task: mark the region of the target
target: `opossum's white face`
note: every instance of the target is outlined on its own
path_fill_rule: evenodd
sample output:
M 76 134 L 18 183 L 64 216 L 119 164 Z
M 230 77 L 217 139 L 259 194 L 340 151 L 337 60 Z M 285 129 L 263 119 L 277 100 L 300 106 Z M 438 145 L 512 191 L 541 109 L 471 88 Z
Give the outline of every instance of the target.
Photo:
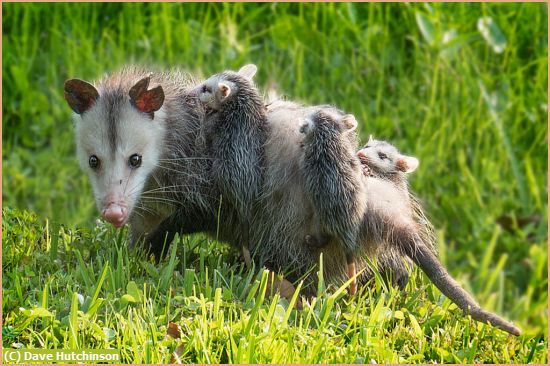
M 363 164 L 367 165 L 371 169 L 380 174 L 387 174 L 399 172 L 411 173 L 418 167 L 419 163 L 418 159 L 400 154 L 394 146 L 384 141 L 373 140 L 372 137 L 363 149 L 358 151 L 357 154 Z
M 159 162 L 164 134 L 163 110 L 156 112 L 154 120 L 134 109 L 128 103 L 128 107 L 121 110 L 119 118 L 116 122 L 116 132 L 110 130 L 105 113 L 99 106 L 92 107 L 87 113 L 75 116 L 76 124 L 77 151 L 80 164 L 83 170 L 88 172 L 98 208 L 105 219 L 117 227 L 124 225 L 127 221 L 141 195 L 146 181 Z M 116 138 L 116 144 L 109 143 Z M 117 135 L 112 136 L 113 132 Z
M 140 201 L 145 184 L 158 163 L 163 149 L 165 111 L 161 108 L 164 101 L 164 93 L 161 86 L 148 90 L 150 76 L 140 79 L 130 90 L 125 90 L 119 86 L 98 90 L 89 83 L 76 79 L 68 80 L 65 84 L 65 98 L 74 112 L 78 160 L 82 168 L 89 175 L 97 205 L 104 219 L 119 228 L 128 221 L 136 205 Z

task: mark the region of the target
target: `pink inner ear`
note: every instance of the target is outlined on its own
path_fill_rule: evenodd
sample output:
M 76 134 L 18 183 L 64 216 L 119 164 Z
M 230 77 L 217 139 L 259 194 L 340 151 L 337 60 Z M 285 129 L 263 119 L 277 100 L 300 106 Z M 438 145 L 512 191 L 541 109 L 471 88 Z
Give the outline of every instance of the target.
M 136 106 L 141 110 L 147 112 L 151 111 L 153 107 L 153 102 L 152 97 L 149 93 L 144 93 L 136 102 Z
M 231 90 L 229 86 L 225 84 L 221 83 L 218 84 L 221 95 L 225 98 L 230 94 Z
M 404 159 L 400 158 L 399 157 L 396 161 L 396 169 L 402 172 L 406 172 L 407 168 L 406 162 Z
M 419 164 L 419 160 L 414 157 L 406 156 L 401 155 L 401 156 L 396 162 L 396 168 L 401 171 L 407 173 L 411 173 L 415 171 Z
M 164 94 L 162 88 L 159 86 L 156 88 L 142 92 L 134 99 L 134 104 L 136 108 L 142 112 L 147 113 L 151 113 L 156 111 L 161 108 L 164 101 Z

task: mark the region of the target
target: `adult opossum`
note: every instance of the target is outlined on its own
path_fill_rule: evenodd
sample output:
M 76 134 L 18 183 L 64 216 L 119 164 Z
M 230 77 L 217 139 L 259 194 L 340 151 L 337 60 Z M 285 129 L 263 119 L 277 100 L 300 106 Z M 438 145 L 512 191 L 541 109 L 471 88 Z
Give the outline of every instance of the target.
M 152 232 L 157 239 L 166 231 L 171 236 L 175 230 L 185 233 L 203 231 L 215 235 L 220 197 L 209 176 L 211 161 L 200 143 L 200 129 L 204 120 L 204 110 L 191 91 L 195 85 L 193 81 L 176 72 L 149 75 L 145 70 L 130 68 L 104 78 L 94 85 L 73 78 L 65 83 L 65 97 L 75 114 L 77 150 L 81 165 L 89 174 L 98 207 L 104 219 L 119 227 L 129 222 L 133 242 Z M 251 224 L 250 243 L 254 243 L 253 254 L 272 268 L 280 267 L 293 268 L 295 278 L 301 277 L 317 264 L 319 253 L 323 253 L 326 283 L 336 283 L 347 280 L 345 256 L 339 245 L 329 245 L 315 253 L 303 243 L 305 236 L 311 233 L 309 226 L 313 219 L 313 207 L 304 190 L 304 176 L 298 164 L 303 136 L 298 130 L 305 117 L 319 108 L 281 102 L 268 106 L 268 134 L 265 146 L 265 169 L 259 206 Z M 468 294 L 452 279 L 414 229 L 404 201 L 394 198 L 401 192 L 390 183 L 378 178 L 365 178 L 367 213 L 359 234 L 367 253 L 372 249 L 371 243 L 389 243 L 413 259 L 426 273 L 439 289 L 477 320 L 487 321 L 513 334 L 519 334 L 519 329 L 495 315 L 482 310 Z M 240 247 L 243 235 L 238 212 L 229 206 L 222 214 L 224 221 L 220 229 L 220 239 Z M 359 270 L 366 267 L 366 260 L 360 256 L 356 262 Z M 387 210 L 382 197 L 394 202 Z M 159 245 L 153 245 L 154 250 L 159 251 Z

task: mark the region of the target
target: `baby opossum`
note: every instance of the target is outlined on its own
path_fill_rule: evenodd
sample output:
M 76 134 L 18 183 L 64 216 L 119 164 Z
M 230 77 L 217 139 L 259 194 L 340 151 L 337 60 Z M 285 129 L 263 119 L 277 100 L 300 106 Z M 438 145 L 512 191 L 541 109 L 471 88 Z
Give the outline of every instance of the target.
M 206 142 L 207 154 L 212 157 L 211 176 L 212 181 L 220 192 L 224 200 L 235 208 L 242 226 L 243 238 L 243 255 L 247 265 L 251 266 L 250 245 L 250 233 L 255 206 L 260 194 L 262 181 L 263 149 L 266 139 L 266 108 L 257 90 L 252 83 L 252 79 L 257 70 L 255 65 L 250 64 L 241 68 L 237 73 L 228 71 L 212 76 L 199 86 L 199 98 L 206 106 L 209 112 L 204 123 L 204 135 Z
M 364 175 L 367 176 L 381 178 L 392 182 L 398 188 L 405 192 L 404 196 L 406 196 L 413 211 L 414 217 L 419 226 L 419 229 L 425 242 L 429 244 L 431 249 L 435 252 L 435 240 L 434 228 L 424 214 L 421 204 L 413 194 L 409 190 L 406 174 L 414 172 L 417 168 L 419 164 L 418 158 L 401 154 L 396 147 L 385 141 L 377 140 L 373 139 L 371 134 L 368 141 L 363 148 L 358 151 L 357 155 L 360 159 Z
M 432 237 L 422 226 L 419 222 L 419 215 L 423 215 L 419 203 L 410 199 L 404 172 L 410 172 L 418 167 L 418 160 L 412 157 L 407 157 L 399 154 L 393 146 L 384 142 L 371 140 L 359 153 L 360 158 L 372 171 L 365 179 L 366 198 L 367 208 L 361 231 L 363 242 L 370 246 L 374 243 L 394 246 L 414 261 L 443 293 L 474 319 L 483 322 L 487 322 L 515 335 L 520 335 L 520 330 L 512 324 L 496 315 L 482 309 L 475 301 L 450 275 L 437 259 L 433 245 Z M 379 250 L 385 250 L 382 246 Z
M 388 180 L 372 177 L 366 177 L 365 188 L 367 192 L 367 208 L 364 222 L 361 231 L 363 242 L 387 243 L 397 248 L 404 254 L 411 258 L 427 275 L 441 292 L 454 302 L 466 313 L 470 314 L 473 319 L 483 322 L 487 322 L 508 332 L 516 335 L 520 335 L 520 330 L 511 323 L 490 312 L 483 310 L 467 292 L 455 281 L 441 264 L 434 253 L 429 243 L 426 243 L 415 219 L 410 205 L 404 192 Z
M 345 253 L 346 257 L 348 276 L 353 279 L 350 288 L 350 295 L 356 294 L 357 289 L 355 260 L 354 256 L 357 249 L 357 236 L 360 222 L 365 210 L 363 186 L 360 177 L 362 173 L 359 161 L 355 154 L 357 144 L 354 131 L 358 124 L 353 115 L 344 115 L 338 111 L 327 109 L 321 109 L 306 117 L 306 123 L 299 129 L 304 135 L 302 168 L 305 175 L 306 189 L 311 198 L 319 229 L 313 234 L 322 241 L 321 237 L 337 240 Z
M 258 237 L 257 258 L 269 268 L 276 270 L 282 269 L 289 280 L 294 281 L 304 278 L 303 295 L 310 296 L 315 294 L 316 272 L 322 254 L 323 274 L 326 285 L 338 286 L 349 279 L 345 257 L 341 244 L 322 235 L 318 246 L 304 239 L 319 232 L 319 221 L 315 213 L 315 208 L 306 183 L 307 175 L 303 168 L 304 151 L 303 147 L 305 135 L 299 131 L 304 120 L 320 110 L 328 111 L 332 114 L 344 116 L 344 113 L 331 106 L 326 105 L 316 106 L 304 106 L 298 103 L 287 101 L 273 101 L 267 106 L 269 133 L 265 148 L 266 167 L 260 207 L 265 208 L 257 212 L 257 223 L 255 233 Z M 392 273 L 392 279 L 407 278 L 408 273 L 402 262 L 400 253 L 391 247 L 377 255 L 376 267 L 379 271 Z M 365 255 L 356 256 L 356 265 L 362 272 L 358 279 L 363 283 L 375 276 L 369 265 Z M 355 147 L 351 149 L 350 156 L 355 154 Z
M 402 155 L 394 146 L 385 141 L 374 140 L 371 135 L 366 145 L 356 153 L 362 163 L 364 175 L 369 176 L 375 176 L 389 180 L 403 189 L 407 189 L 407 182 L 404 173 L 410 173 L 416 170 L 419 164 L 418 160 L 414 157 Z

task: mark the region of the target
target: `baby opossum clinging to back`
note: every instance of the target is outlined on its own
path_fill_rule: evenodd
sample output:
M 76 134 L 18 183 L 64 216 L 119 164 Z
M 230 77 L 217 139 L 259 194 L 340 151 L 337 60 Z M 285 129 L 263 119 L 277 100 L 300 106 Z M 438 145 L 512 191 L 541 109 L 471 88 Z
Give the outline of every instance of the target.
M 434 228 L 430 222 L 426 217 L 420 203 L 414 195 L 409 191 L 407 177 L 406 175 L 415 171 L 419 164 L 418 158 L 401 154 L 396 147 L 385 141 L 372 139 L 372 134 L 364 147 L 356 153 L 359 158 L 363 169 L 363 174 L 368 177 L 375 177 L 387 180 L 391 182 L 402 191 L 413 212 L 415 222 L 419 225 L 419 229 L 425 243 L 436 253 Z
M 441 291 L 474 319 L 483 322 L 488 322 L 512 334 L 519 335 L 521 331 L 511 323 L 494 314 L 482 309 L 471 296 L 450 275 L 437 259 L 433 245 L 434 241 L 431 227 L 419 221 L 425 219 L 421 207 L 408 192 L 406 179 L 404 173 L 413 171 L 418 165 L 418 159 L 400 154 L 395 147 L 385 142 L 370 139 L 366 146 L 357 153 L 366 169 L 365 186 L 367 193 L 367 207 L 361 232 L 363 240 L 367 242 L 371 240 L 378 244 L 388 244 L 398 248 L 418 265 Z
M 203 132 L 206 143 L 207 154 L 212 158 L 211 178 L 225 201 L 234 207 L 238 213 L 242 227 L 243 256 L 247 265 L 251 266 L 251 257 L 249 249 L 251 245 L 251 237 L 250 232 L 255 208 L 261 190 L 263 162 L 263 149 L 266 139 L 266 108 L 258 92 L 252 83 L 252 79 L 257 70 L 255 65 L 250 64 L 242 67 L 237 73 L 228 71 L 212 76 L 199 86 L 199 100 L 205 104 L 209 112 L 204 123 Z
M 330 237 L 327 244 L 330 248 L 330 238 L 341 240 L 348 265 L 348 275 L 352 274 L 349 268 L 353 266 L 358 254 L 362 252 L 379 254 L 393 247 L 413 260 L 428 276 L 441 291 L 474 319 L 483 322 L 488 322 L 513 334 L 520 335 L 519 329 L 509 322 L 490 312 L 483 310 L 475 301 L 449 274 L 437 259 L 433 245 L 434 241 L 430 231 L 419 219 L 424 219 L 421 208 L 408 191 L 405 173 L 414 171 L 418 165 L 418 159 L 400 154 L 395 147 L 385 142 L 372 140 L 356 154 L 361 160 L 365 174 L 357 174 L 356 156 L 349 153 L 349 147 L 354 148 L 354 141 L 342 138 L 347 130 L 352 129 L 356 124 L 346 126 L 346 121 L 350 121 L 349 116 L 331 115 L 318 111 L 309 117 L 300 130 L 305 133 L 303 167 L 306 178 L 307 192 L 311 195 L 314 209 L 319 221 L 319 232 Z M 366 206 L 350 203 L 349 201 L 364 202 Z M 356 291 L 352 286 L 350 293 Z
M 362 173 L 359 162 L 355 154 L 356 148 L 356 140 L 354 132 L 357 122 L 353 115 L 344 115 L 335 110 L 326 109 L 320 110 L 305 118 L 306 122 L 299 130 L 306 135 L 303 142 L 304 148 L 303 166 L 307 191 L 311 198 L 318 223 L 318 232 L 314 234 L 319 242 L 326 238 L 337 240 L 345 253 L 346 257 L 348 277 L 353 279 L 350 288 L 350 296 L 357 292 L 355 253 L 357 249 L 357 238 L 361 220 L 365 209 L 363 185 L 360 178 Z

